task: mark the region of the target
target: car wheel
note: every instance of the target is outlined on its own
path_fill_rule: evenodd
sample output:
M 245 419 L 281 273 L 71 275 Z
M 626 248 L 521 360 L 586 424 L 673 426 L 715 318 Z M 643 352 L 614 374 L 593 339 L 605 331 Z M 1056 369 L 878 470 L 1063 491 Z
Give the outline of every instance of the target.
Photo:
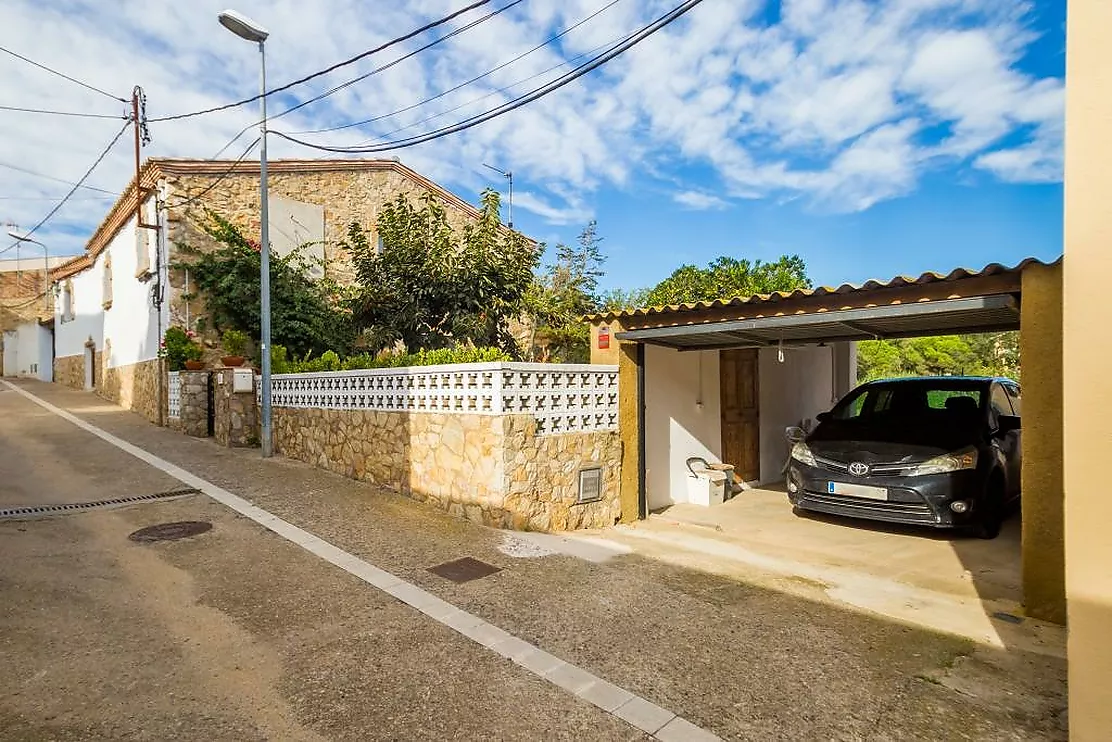
M 981 513 L 974 527 L 974 534 L 977 538 L 989 540 L 994 539 L 999 535 L 1004 517 L 1003 496 L 1003 483 L 995 476 L 989 483 L 981 504 Z

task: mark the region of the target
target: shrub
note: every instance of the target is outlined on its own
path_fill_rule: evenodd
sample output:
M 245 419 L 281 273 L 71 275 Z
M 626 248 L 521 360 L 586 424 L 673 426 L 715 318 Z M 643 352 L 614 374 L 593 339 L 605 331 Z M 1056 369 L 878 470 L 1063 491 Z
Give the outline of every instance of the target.
M 232 329 L 224 331 L 222 338 L 222 344 L 227 354 L 231 356 L 244 356 L 248 340 L 247 336 L 244 332 Z
M 284 363 L 288 373 L 301 373 L 327 371 L 438 365 L 510 361 L 510 356 L 499 348 L 488 347 L 458 346 L 453 348 L 442 348 L 395 355 L 380 355 L 362 354 L 350 356 L 341 362 L 336 353 L 330 351 L 317 358 L 305 358 L 301 360 Z M 274 369 L 274 358 L 272 354 L 272 370 L 276 373 L 282 373 Z
M 179 371 L 183 369 L 186 360 L 201 360 L 203 353 L 202 348 L 193 340 L 194 334 L 179 327 L 170 327 L 165 331 L 159 352 L 159 356 L 167 360 L 170 371 Z

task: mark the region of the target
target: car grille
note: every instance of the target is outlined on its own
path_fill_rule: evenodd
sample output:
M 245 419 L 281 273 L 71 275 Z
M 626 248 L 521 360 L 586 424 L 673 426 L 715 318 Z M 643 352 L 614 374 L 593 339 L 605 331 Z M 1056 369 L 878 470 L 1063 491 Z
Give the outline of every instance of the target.
M 800 505 L 807 508 L 835 514 L 909 522 L 931 524 L 937 523 L 938 519 L 931 507 L 924 502 L 906 502 L 884 501 L 841 495 L 832 495 L 805 490 Z
M 915 464 L 900 463 L 879 463 L 869 465 L 869 474 L 865 476 L 901 476 L 915 466 Z M 821 457 L 816 456 L 815 461 L 819 466 L 828 470 L 840 473 L 847 473 L 849 464 Z

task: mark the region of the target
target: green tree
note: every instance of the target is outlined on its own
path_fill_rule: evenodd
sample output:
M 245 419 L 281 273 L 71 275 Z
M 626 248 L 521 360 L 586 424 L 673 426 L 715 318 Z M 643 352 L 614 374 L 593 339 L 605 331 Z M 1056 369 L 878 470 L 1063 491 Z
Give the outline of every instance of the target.
M 1018 332 L 1005 332 L 965 335 L 940 336 L 905 339 L 861 341 L 857 346 L 858 376 L 861 381 L 904 376 L 933 375 L 974 375 L 1005 376 L 1019 380 L 1020 374 L 1018 340 Z
M 242 331 L 256 341 L 261 335 L 260 308 L 260 277 L 261 257 L 259 245 L 243 236 L 235 226 L 214 212 L 208 212 L 202 227 L 217 244 L 212 250 L 180 243 L 176 245 L 185 257 L 171 267 L 178 269 L 187 268 L 195 291 L 203 300 L 208 315 L 206 325 L 218 333 L 228 330 Z M 271 315 L 271 343 L 285 346 L 296 355 L 334 350 L 343 353 L 349 352 L 354 336 L 350 314 L 341 307 L 342 292 L 332 281 L 325 279 L 314 281 L 308 277 L 309 262 L 297 250 L 286 256 L 270 255 Z
M 677 269 L 666 279 L 649 291 L 646 297 L 648 305 L 658 306 L 772 293 L 778 291 L 790 291 L 811 286 L 803 259 L 796 255 L 783 256 L 771 263 L 721 256 L 704 268 L 686 264 Z
M 618 288 L 605 292 L 600 298 L 599 307 L 600 311 L 612 311 L 616 312 L 627 309 L 644 307 L 648 305 L 649 289 L 644 288 L 632 289 L 622 289 Z
M 382 250 L 371 244 L 364 230 L 357 223 L 350 226 L 348 243 L 360 288 L 350 302 L 356 325 L 364 330 L 363 342 L 374 350 L 402 341 L 409 349 L 445 348 L 468 343 L 499 348 L 515 356 L 520 353 L 509 330 L 509 320 L 520 317 L 537 259 L 536 247 L 519 234 L 501 226 L 498 194 L 490 190 L 483 193 L 480 217 L 457 234 L 448 223 L 444 206 L 431 194 L 424 194 L 416 205 L 402 195 L 385 206 L 377 221 Z
M 565 362 L 587 362 L 589 358 L 589 328 L 582 320 L 583 315 L 593 313 L 599 308 L 598 281 L 603 274 L 601 267 L 605 260 L 600 248 L 602 240 L 597 231 L 597 222 L 591 220 L 581 233 L 575 245 L 556 245 L 555 261 L 533 283 L 528 294 L 527 306 L 532 326 L 531 355 L 538 360 Z

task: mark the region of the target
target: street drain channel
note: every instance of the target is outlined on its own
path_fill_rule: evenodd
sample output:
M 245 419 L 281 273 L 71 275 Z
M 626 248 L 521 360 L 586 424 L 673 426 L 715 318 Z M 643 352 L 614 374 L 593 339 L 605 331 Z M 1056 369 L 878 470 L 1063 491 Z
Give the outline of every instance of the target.
M 143 528 L 129 534 L 128 538 L 133 541 L 141 543 L 176 540 L 195 536 L 206 532 L 212 529 L 212 523 L 203 521 L 184 521 L 159 524 Z
M 462 583 L 482 578 L 501 571 L 501 569 L 492 565 L 470 557 L 466 557 L 428 568 L 429 572 L 456 583 Z
M 184 488 L 166 492 L 108 499 L 88 502 L 17 507 L 9 508 L 0 508 L 0 519 L 77 512 L 143 502 L 154 501 L 197 494 L 199 491 L 193 488 Z

